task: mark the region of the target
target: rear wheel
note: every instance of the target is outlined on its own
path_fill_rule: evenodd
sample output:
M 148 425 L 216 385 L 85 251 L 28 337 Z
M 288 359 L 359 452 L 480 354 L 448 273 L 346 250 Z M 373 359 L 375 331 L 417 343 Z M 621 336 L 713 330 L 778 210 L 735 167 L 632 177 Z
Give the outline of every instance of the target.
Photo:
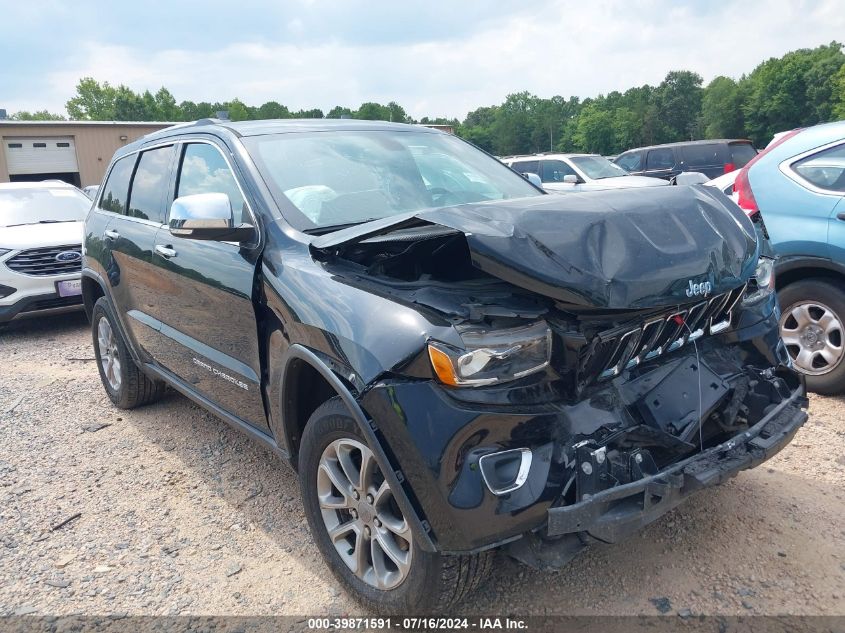
M 845 286 L 838 283 L 811 279 L 792 283 L 779 291 L 779 299 L 782 310 L 780 322 L 780 333 L 796 369 L 806 375 L 808 389 L 823 394 L 837 394 L 845 392 L 845 303 Z
M 333 398 L 319 407 L 310 418 L 303 434 L 299 457 L 300 485 L 307 519 L 317 544 L 329 568 L 352 595 L 371 609 L 386 613 L 434 612 L 459 601 L 478 586 L 489 571 L 493 552 L 464 556 L 447 556 L 422 550 L 416 542 L 408 520 L 403 514 L 373 452 L 340 398 Z
M 165 390 L 164 382 L 151 379 L 141 372 L 132 359 L 125 342 L 116 326 L 116 322 L 110 306 L 104 296 L 95 303 L 92 313 L 92 332 L 94 349 L 101 381 L 111 401 L 120 408 L 130 409 L 159 400 Z

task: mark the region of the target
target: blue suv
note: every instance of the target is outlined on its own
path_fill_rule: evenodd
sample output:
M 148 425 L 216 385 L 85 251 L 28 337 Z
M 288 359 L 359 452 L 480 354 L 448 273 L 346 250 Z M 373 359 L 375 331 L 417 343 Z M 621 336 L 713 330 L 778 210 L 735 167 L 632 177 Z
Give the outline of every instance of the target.
M 822 394 L 845 394 L 845 231 L 845 120 L 793 131 L 779 138 L 751 161 L 738 175 L 735 185 L 739 205 L 751 216 L 761 214 L 773 246 L 779 257 L 777 265 L 777 284 L 782 312 L 780 323 L 781 334 L 796 368 L 806 374 L 808 388 Z

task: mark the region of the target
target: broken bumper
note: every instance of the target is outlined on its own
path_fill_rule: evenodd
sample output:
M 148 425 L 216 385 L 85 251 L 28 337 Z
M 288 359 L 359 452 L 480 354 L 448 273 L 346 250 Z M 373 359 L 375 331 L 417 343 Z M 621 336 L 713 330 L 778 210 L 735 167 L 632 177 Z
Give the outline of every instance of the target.
M 658 518 L 681 503 L 686 497 L 701 489 L 722 483 L 742 470 L 754 467 L 773 456 L 787 444 L 807 419 L 807 415 L 802 409 L 807 403 L 803 385 L 794 390 L 789 398 L 780 403 L 754 426 L 725 442 L 667 468 L 657 474 L 599 492 L 571 505 L 549 508 L 547 531 L 548 537 L 584 532 L 599 540 L 612 543 L 625 538 Z

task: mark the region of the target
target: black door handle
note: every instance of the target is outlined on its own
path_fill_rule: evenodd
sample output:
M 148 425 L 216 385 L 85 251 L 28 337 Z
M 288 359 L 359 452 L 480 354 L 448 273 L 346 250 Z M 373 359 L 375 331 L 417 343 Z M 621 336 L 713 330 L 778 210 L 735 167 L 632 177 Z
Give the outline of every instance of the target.
M 837 214 L 837 219 L 845 221 L 845 211 L 844 211 Z

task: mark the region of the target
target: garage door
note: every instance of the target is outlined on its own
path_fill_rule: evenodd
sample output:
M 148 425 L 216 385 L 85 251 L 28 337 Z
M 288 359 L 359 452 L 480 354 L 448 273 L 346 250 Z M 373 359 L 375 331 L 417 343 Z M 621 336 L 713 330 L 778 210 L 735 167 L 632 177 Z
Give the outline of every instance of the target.
M 73 137 L 10 138 L 3 138 L 4 151 L 9 175 L 62 173 L 79 171 Z

